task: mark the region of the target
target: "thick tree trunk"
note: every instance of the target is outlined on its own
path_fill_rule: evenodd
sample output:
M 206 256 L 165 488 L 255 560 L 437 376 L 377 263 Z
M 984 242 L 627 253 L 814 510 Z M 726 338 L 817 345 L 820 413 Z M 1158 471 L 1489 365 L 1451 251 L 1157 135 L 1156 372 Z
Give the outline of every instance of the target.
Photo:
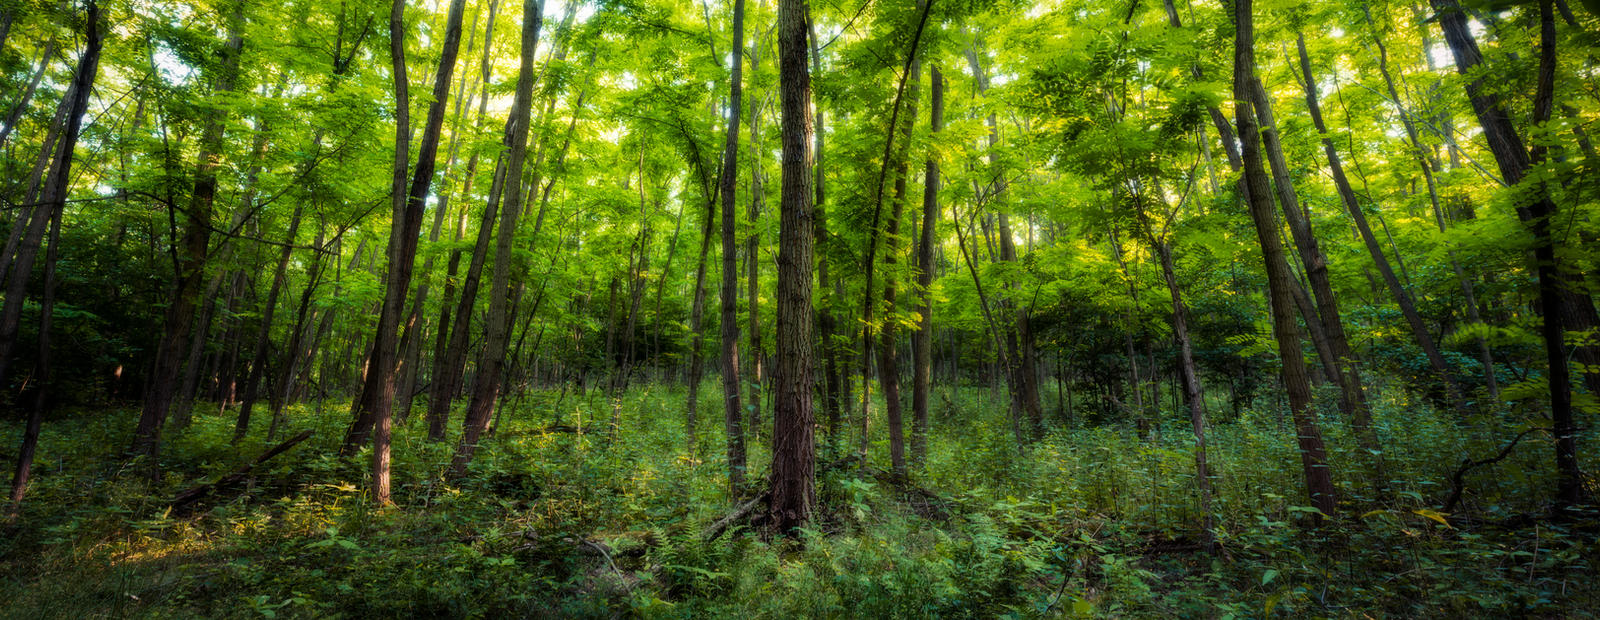
M 1300 342 L 1290 287 L 1293 283 L 1279 238 L 1272 207 L 1268 178 L 1263 166 L 1259 126 L 1253 106 L 1254 53 L 1252 0 L 1235 0 L 1235 18 L 1234 95 L 1244 177 L 1248 190 L 1249 210 L 1262 248 L 1272 311 L 1274 335 L 1277 341 L 1284 385 L 1288 394 L 1308 492 L 1313 506 L 1327 516 L 1337 512 L 1337 499 L 1320 430 L 1311 407 L 1311 393 Z
M 773 452 L 771 472 L 771 519 L 777 530 L 789 535 L 808 523 L 816 504 L 814 422 L 812 395 L 814 350 L 812 323 L 813 220 L 811 82 L 807 59 L 807 36 L 810 10 L 807 0 L 780 0 L 777 19 L 782 140 L 782 169 L 776 313 L 776 353 L 773 380 L 775 395 Z
M 523 262 L 514 258 L 512 250 L 523 201 L 522 174 L 527 153 L 528 131 L 533 94 L 535 52 L 542 20 L 542 2 L 531 0 L 524 3 L 519 76 L 507 136 L 508 153 L 504 185 L 506 197 L 501 213 L 487 316 L 488 331 L 476 374 L 461 441 L 452 460 L 451 475 L 457 478 L 465 475 L 480 437 L 487 430 L 499 392 L 510 334 L 509 317 L 506 311 L 513 267 L 519 277 L 526 271 Z

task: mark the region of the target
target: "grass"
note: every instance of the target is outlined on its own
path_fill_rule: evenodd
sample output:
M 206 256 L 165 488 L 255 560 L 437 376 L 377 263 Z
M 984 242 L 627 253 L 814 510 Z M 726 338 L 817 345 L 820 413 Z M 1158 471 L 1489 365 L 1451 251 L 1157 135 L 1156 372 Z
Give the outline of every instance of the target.
M 769 540 L 747 527 L 706 543 L 700 531 L 732 508 L 718 423 L 703 423 L 697 445 L 689 446 L 681 388 L 640 386 L 622 397 L 617 429 L 611 427 L 612 405 L 603 396 L 536 392 L 521 401 L 460 484 L 440 482 L 454 442 L 429 443 L 421 419 L 396 426 L 394 476 L 396 507 L 382 510 L 366 501 L 366 457 L 335 457 L 346 421 L 343 406 L 306 404 L 291 410 L 291 430 L 315 429 L 312 439 L 259 468 L 250 486 L 221 494 L 192 516 L 172 515 L 165 506 L 180 489 L 215 478 L 270 447 L 259 430 L 238 447 L 228 446 L 233 417 L 212 412 L 163 447 L 159 480 L 120 457 L 137 412 L 117 409 L 71 411 L 47 422 L 30 497 L 0 545 L 0 618 L 100 617 L 637 616 L 655 617 L 1158 616 L 1583 616 L 1600 607 L 1594 521 L 1555 523 L 1511 518 L 1541 512 L 1553 486 L 1547 442 L 1526 441 L 1504 462 L 1473 471 L 1462 510 L 1474 518 L 1441 522 L 1436 513 L 1461 458 L 1492 455 L 1519 427 L 1504 419 L 1462 420 L 1395 397 L 1374 402 L 1387 470 L 1387 492 L 1377 492 L 1370 463 L 1328 410 L 1324 414 L 1343 514 L 1326 527 L 1311 528 L 1292 437 L 1280 415 L 1257 409 L 1210 429 L 1219 556 L 1199 551 L 1191 439 L 1179 413 L 1167 413 L 1147 438 L 1124 426 L 1057 427 L 1021 451 L 1011 442 L 1003 401 L 982 389 L 945 389 L 936 397 L 928 464 L 912 491 L 873 471 L 887 468 L 887 439 L 874 435 L 871 468 L 824 469 L 818 476 L 822 513 L 798 541 Z M 751 441 L 750 479 L 763 480 L 768 457 L 765 438 Z M 721 419 L 708 388 L 700 420 Z M 542 431 L 555 423 L 586 428 L 584 433 Z

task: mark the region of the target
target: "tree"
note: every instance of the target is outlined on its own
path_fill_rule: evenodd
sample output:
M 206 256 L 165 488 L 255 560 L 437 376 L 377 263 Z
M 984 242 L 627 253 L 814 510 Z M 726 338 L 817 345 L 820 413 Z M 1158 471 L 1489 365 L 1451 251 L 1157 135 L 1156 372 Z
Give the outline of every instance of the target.
M 736 226 L 735 198 L 737 194 L 739 117 L 742 106 L 742 57 L 744 42 L 744 0 L 736 0 L 733 6 L 730 89 L 722 170 L 720 175 L 722 271 L 720 323 L 721 335 L 721 365 L 729 483 L 735 489 L 742 484 L 745 466 L 745 455 L 740 398 L 737 307 L 738 301 Z M 751 261 L 752 274 L 757 263 Z M 756 314 L 752 305 L 751 314 Z
M 520 279 L 526 268 L 519 259 L 514 265 L 512 251 L 519 217 L 523 209 L 523 186 L 521 181 L 527 153 L 528 131 L 535 76 L 534 61 L 542 19 L 542 2 L 526 1 L 523 8 L 519 75 L 506 138 L 508 150 L 505 177 L 505 199 L 500 218 L 487 317 L 488 329 L 464 425 L 464 432 L 451 464 L 451 475 L 458 478 L 465 475 L 480 438 L 488 428 L 499 393 L 510 337 L 510 316 L 507 311 L 511 289 L 510 280 L 514 267 Z
M 813 235 L 811 78 L 809 72 L 807 39 L 810 8 L 807 0 L 780 0 L 777 22 L 780 82 L 782 152 L 781 211 L 776 302 L 776 351 L 774 373 L 774 431 L 771 476 L 771 521 L 780 532 L 791 533 L 808 522 L 816 504 L 812 390 L 813 352 L 812 307 Z
M 1254 107 L 1254 39 L 1252 0 L 1235 0 L 1234 16 L 1236 29 L 1233 89 L 1244 179 L 1248 188 L 1247 202 L 1264 257 L 1272 314 L 1273 334 L 1277 342 L 1283 381 L 1295 427 L 1307 490 L 1313 506 L 1327 516 L 1337 513 L 1337 500 L 1320 429 L 1311 410 L 1311 391 L 1302 354 L 1290 288 L 1293 284 L 1273 216 L 1270 191 L 1261 151 L 1260 126 Z

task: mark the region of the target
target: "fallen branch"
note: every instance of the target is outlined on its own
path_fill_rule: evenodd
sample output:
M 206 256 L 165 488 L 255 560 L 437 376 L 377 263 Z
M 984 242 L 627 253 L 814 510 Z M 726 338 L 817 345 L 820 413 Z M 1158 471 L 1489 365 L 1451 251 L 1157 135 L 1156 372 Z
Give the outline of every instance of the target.
M 1486 459 L 1474 460 L 1468 459 L 1463 461 L 1462 466 L 1451 476 L 1452 490 L 1441 511 L 1447 514 L 1453 512 L 1464 491 L 1464 477 L 1469 471 L 1478 467 L 1498 462 L 1507 458 L 1516 445 L 1529 434 L 1538 431 L 1547 431 L 1551 429 L 1537 427 L 1524 430 L 1500 450 L 1496 456 Z
M 308 429 L 271 448 L 251 462 L 244 465 L 214 482 L 198 485 L 179 493 L 169 504 L 172 511 L 181 513 L 195 503 L 213 494 L 217 489 L 236 485 L 246 480 L 253 469 L 264 462 L 288 450 L 313 435 L 314 431 Z
M 734 523 L 750 515 L 757 506 L 769 498 L 770 492 L 764 492 L 739 507 L 733 512 L 714 523 L 706 529 L 702 535 L 702 541 L 709 542 L 714 540 L 722 534 Z

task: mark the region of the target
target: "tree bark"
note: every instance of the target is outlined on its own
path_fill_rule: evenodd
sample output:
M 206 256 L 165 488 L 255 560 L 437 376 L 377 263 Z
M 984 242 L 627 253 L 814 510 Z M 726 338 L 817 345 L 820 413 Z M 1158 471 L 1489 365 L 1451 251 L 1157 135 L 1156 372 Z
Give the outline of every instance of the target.
M 167 417 L 178 382 L 183 352 L 189 340 L 199 286 L 203 279 L 208 255 L 212 214 L 217 185 L 217 170 L 220 166 L 227 115 L 226 108 L 214 107 L 206 112 L 188 210 L 188 223 L 182 239 L 183 256 L 174 258 L 174 282 L 173 301 L 165 315 L 163 332 L 150 382 L 151 390 L 147 397 L 134 436 L 133 453 L 154 457 L 158 449 L 160 430 Z M 214 83 L 214 92 L 219 94 L 232 90 L 239 71 L 239 59 L 243 41 L 240 31 L 243 25 L 242 3 L 236 3 L 229 21 L 228 38 Z
M 721 339 L 720 354 L 728 471 L 730 488 L 737 489 L 742 485 L 746 466 L 740 392 L 737 309 L 738 303 L 736 225 L 736 192 L 738 172 L 738 137 L 742 104 L 742 55 L 744 44 L 744 0 L 734 0 L 732 28 L 730 91 L 720 184 L 722 267 L 720 321 Z
M 521 259 L 514 264 L 513 245 L 523 201 L 522 174 L 527 153 L 528 134 L 535 76 L 534 63 L 542 17 L 542 3 L 536 0 L 525 1 L 522 19 L 521 62 L 507 138 L 509 149 L 504 183 L 505 201 L 501 212 L 487 317 L 488 331 L 476 374 L 461 441 L 452 460 L 451 476 L 459 479 L 465 475 L 481 435 L 487 429 L 498 395 L 510 336 L 509 317 L 506 311 L 513 267 L 520 277 L 526 270 Z
M 1282 366 L 1282 379 L 1289 398 L 1308 494 L 1313 506 L 1326 515 L 1333 516 L 1337 510 L 1337 499 L 1320 430 L 1311 407 L 1311 393 L 1301 346 L 1291 293 L 1288 288 L 1293 285 L 1275 223 L 1268 179 L 1263 166 L 1259 125 L 1252 105 L 1255 62 L 1254 53 L 1252 0 L 1234 0 L 1236 32 L 1233 85 L 1239 138 L 1242 146 L 1240 156 L 1248 192 L 1249 209 L 1262 249 L 1266 269 L 1274 333 Z
M 808 522 L 816 505 L 813 397 L 813 345 L 812 320 L 813 222 L 811 81 L 807 59 L 807 36 L 810 10 L 807 0 L 779 0 L 778 15 L 779 86 L 782 109 L 782 169 L 777 291 L 776 296 L 776 353 L 773 380 L 775 393 L 773 453 L 771 472 L 771 519 L 778 531 L 791 535 Z

